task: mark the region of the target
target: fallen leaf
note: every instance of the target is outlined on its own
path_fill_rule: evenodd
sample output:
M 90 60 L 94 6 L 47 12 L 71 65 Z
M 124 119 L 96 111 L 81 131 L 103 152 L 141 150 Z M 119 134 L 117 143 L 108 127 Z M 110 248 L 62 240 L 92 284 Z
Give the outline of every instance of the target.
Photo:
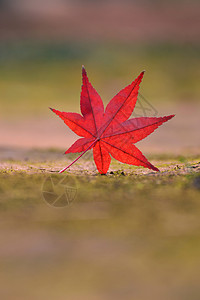
M 69 165 L 59 172 L 62 173 L 78 160 L 84 153 L 93 148 L 93 155 L 96 166 L 98 170 L 101 174 L 106 174 L 111 162 L 111 156 L 123 163 L 133 165 L 146 167 L 155 171 L 160 171 L 156 167 L 152 165 L 134 144 L 147 136 L 165 122 L 175 116 L 173 115 L 158 117 L 151 117 L 129 118 L 133 112 L 137 100 L 139 88 L 144 72 L 143 72 L 129 85 L 120 91 L 108 104 L 104 113 L 104 106 L 101 98 L 89 81 L 84 67 L 82 67 L 82 87 L 80 103 L 81 114 L 63 112 L 50 108 L 55 113 L 64 121 L 66 125 L 78 135 L 82 137 L 75 142 L 65 153 L 77 153 L 82 152 L 80 156 Z

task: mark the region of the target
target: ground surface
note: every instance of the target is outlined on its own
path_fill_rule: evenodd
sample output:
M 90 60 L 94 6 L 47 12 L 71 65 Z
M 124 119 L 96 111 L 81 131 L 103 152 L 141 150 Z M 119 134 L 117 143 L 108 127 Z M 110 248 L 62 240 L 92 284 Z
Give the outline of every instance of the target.
M 25 150 L 15 149 L 11 152 L 1 149 L 0 194 L 1 227 L 0 242 L 0 280 L 1 284 L 0 297 L 7 300 L 30 299 L 55 299 L 82 299 L 172 299 L 176 300 L 189 299 L 198 300 L 200 296 L 199 279 L 200 261 L 199 257 L 200 247 L 200 170 L 200 156 L 179 156 L 155 155 L 148 158 L 161 170 L 160 174 L 146 169 L 129 166 L 113 161 L 107 176 L 102 176 L 97 173 L 90 153 L 65 174 L 60 175 L 56 172 L 74 158 L 74 156 L 63 157 L 60 150 Z M 53 195 L 51 182 L 53 182 Z

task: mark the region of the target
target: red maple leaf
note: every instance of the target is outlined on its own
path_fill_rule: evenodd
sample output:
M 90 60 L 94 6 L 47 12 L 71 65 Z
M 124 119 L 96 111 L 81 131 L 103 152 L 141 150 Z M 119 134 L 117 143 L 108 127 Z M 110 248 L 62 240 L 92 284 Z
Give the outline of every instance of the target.
M 66 125 L 78 135 L 82 137 L 75 142 L 65 153 L 75 153 L 82 152 L 82 154 L 69 165 L 60 171 L 61 173 L 71 166 L 74 163 L 87 151 L 93 148 L 93 154 L 95 163 L 98 170 L 101 174 L 105 174 L 108 170 L 111 160 L 111 156 L 121 162 L 133 165 L 146 167 L 156 171 L 160 171 L 156 167 L 152 165 L 134 144 L 150 134 L 163 123 L 175 116 L 171 115 L 162 117 L 142 117 L 129 119 L 134 109 L 137 99 L 139 87 L 144 74 L 143 72 L 129 85 L 123 89 L 115 96 L 111 99 L 104 112 L 104 106 L 101 98 L 89 81 L 84 67 L 82 67 L 82 88 L 80 102 L 81 114 L 63 112 L 50 108 L 55 113 L 64 121 Z

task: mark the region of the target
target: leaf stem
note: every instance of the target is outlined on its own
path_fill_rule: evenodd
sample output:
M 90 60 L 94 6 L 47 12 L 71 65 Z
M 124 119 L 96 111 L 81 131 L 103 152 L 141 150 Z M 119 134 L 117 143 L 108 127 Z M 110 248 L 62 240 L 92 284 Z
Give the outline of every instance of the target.
M 59 173 L 62 173 L 63 172 L 71 166 L 80 158 L 95 144 L 98 140 L 98 138 L 96 139 L 95 140 L 84 152 L 80 154 L 78 158 L 77 158 L 70 164 L 66 167 L 59 171 Z

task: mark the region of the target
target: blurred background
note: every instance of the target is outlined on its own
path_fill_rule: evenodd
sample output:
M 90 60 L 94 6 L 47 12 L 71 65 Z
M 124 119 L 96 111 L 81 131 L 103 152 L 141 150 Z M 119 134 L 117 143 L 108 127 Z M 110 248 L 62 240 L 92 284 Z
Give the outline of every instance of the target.
M 142 146 L 145 151 L 164 152 L 198 152 L 199 142 L 196 137 L 198 133 L 199 119 L 198 115 L 200 90 L 199 80 L 200 76 L 200 51 L 199 38 L 200 34 L 199 1 L 176 0 L 172 1 L 136 1 L 103 1 L 37 0 L 33 1 L 19 0 L 0 0 L 0 7 L 0 126 L 1 134 L 0 145 L 4 147 L 68 147 L 76 137 L 49 111 L 48 106 L 64 111 L 70 111 L 79 112 L 79 101 L 81 81 L 81 64 L 85 65 L 91 82 L 100 94 L 105 104 L 123 87 L 130 83 L 143 69 L 147 70 L 141 88 L 141 93 L 158 112 L 158 115 L 175 113 L 177 117 L 149 139 L 143 142 Z
M 199 170 L 200 86 L 200 2 L 196 0 L 134 0 L 100 0 L 0 0 L 0 157 L 1 161 L 0 182 L 0 298 L 4 300 L 101 300 L 147 300 L 200 300 L 199 280 L 200 276 L 200 231 L 199 178 L 191 172 Z M 163 172 L 158 175 L 142 169 L 113 163 L 115 174 L 107 176 L 86 176 L 88 169 L 83 169 L 83 175 L 76 178 L 78 195 L 73 205 L 60 209 L 49 207 L 41 198 L 42 184 L 51 171 L 65 166 L 71 157 L 61 159 L 63 151 L 77 138 L 58 117 L 47 108 L 51 107 L 64 111 L 80 112 L 81 65 L 85 65 L 90 80 L 106 104 L 121 89 L 135 79 L 142 70 L 146 71 L 141 87 L 139 101 L 135 109 L 137 115 L 160 116 L 171 114 L 177 115 L 138 146 L 145 155 L 152 155 L 154 162 Z M 123 176 L 120 168 L 128 168 L 129 176 Z

